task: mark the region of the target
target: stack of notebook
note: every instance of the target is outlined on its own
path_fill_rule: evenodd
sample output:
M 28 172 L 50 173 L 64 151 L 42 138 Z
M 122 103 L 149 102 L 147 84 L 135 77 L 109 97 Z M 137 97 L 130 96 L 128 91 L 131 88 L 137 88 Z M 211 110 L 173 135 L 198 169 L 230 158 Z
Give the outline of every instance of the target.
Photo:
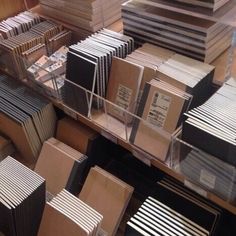
M 87 38 L 87 39 L 69 47 L 69 52 L 67 58 L 67 66 L 66 77 L 68 81 L 65 81 L 63 96 L 64 103 L 87 117 L 94 101 L 96 107 L 101 104 L 95 99 L 92 100 L 91 94 L 95 93 L 102 97 L 104 97 L 106 93 L 106 89 L 108 81 L 110 68 L 112 61 L 112 56 L 115 56 L 123 58 L 134 49 L 133 38 L 105 29 L 104 29 Z
M 82 236 L 97 235 L 100 231 L 101 224 L 103 217 L 102 215 L 67 191 L 63 189 L 59 194 L 46 204 L 38 235 L 39 236 Z
M 27 31 L 33 26 L 36 24 L 40 23 L 40 18 L 39 16 L 28 11 L 27 11 L 20 13 L 15 17 L 11 17 L 7 19 L 0 22 L 0 34 L 4 40 L 5 39 L 6 39 L 19 34 L 23 33 Z
M 102 28 L 110 25 L 116 21 L 121 18 L 121 4 L 120 0 L 94 0 L 84 1 L 80 0 L 76 1 L 72 0 L 66 0 L 68 1 L 63 0 L 59 1 L 59 0 L 54 1 L 48 0 L 39 0 L 43 13 L 51 17 L 85 30 L 90 32 L 94 32 Z M 63 7 L 63 11 L 61 10 Z
M 45 180 L 37 174 L 20 163 L 11 157 L 8 157 L 0 163 L 0 187 L 1 191 L 0 204 L 0 231 L 9 236 L 26 235 L 36 236 L 38 231 L 45 203 Z
M 192 181 L 200 185 L 214 193 L 224 199 L 233 202 L 236 198 L 236 182 L 235 177 L 236 171 L 234 167 L 213 156 L 199 150 L 193 150 L 188 153 L 186 157 L 181 160 L 179 164 L 176 168 L 179 171 L 185 176 Z
M 8 139 L 4 137 L 0 134 L 0 161 L 7 157 L 8 156 L 12 155 L 15 151 L 15 149 L 11 141 Z
M 84 175 L 84 171 L 86 167 L 87 160 L 87 156 L 84 155 L 67 145 L 61 142 L 54 138 L 51 138 L 44 143 L 37 162 L 35 168 L 35 172 L 42 176 L 46 181 L 46 187 L 49 192 L 54 195 L 58 194 L 64 188 L 70 192 L 74 194 L 78 194 L 82 180 Z
M 167 83 L 157 79 L 153 79 L 145 84 L 145 86 L 138 109 L 137 114 L 141 119 L 135 118 L 130 138 L 130 142 L 149 153 L 154 157 L 162 161 L 165 161 L 168 155 L 168 152 L 171 141 L 171 135 L 177 128 L 180 124 L 182 120 L 182 116 L 183 112 L 187 110 L 191 100 L 191 95 L 188 94 Z
M 235 114 L 236 103 L 235 88 L 236 88 L 235 83 L 232 78 L 228 83 L 223 85 L 209 100 L 202 105 L 196 108 L 189 111 L 186 115 L 186 119 L 183 125 L 183 140 L 211 154 L 232 165 L 236 166 L 236 152 L 235 129 L 236 131 Z
M 12 141 L 24 159 L 29 162 L 32 163 L 36 161 L 43 143 L 46 140 L 54 135 L 56 124 L 56 115 L 53 107 L 51 103 L 30 90 L 18 82 L 6 76 L 0 76 L 0 111 L 1 109 L 0 118 L 0 132 L 9 137 Z
M 106 235 L 115 236 L 120 223 L 128 204 L 134 189 L 127 184 L 99 167 L 95 166 L 94 168 L 91 168 L 87 178 L 83 187 L 79 195 L 79 198 L 104 216 L 101 227 L 105 231 Z
M 139 209 L 137 213 L 128 221 L 126 229 L 126 236 L 139 235 L 154 235 L 177 236 L 188 235 L 201 236 L 214 235 L 217 230 L 217 226 L 219 222 L 222 211 L 217 207 L 201 197 L 196 195 L 179 184 L 168 179 L 164 179 L 158 183 L 156 197 L 148 197 Z
M 61 26 L 49 21 L 44 21 L 35 25 L 28 31 L 4 40 L 0 40 L 0 50 L 1 54 L 0 59 L 0 64 L 1 68 L 9 73 L 15 77 L 23 79 L 25 75 L 25 66 L 29 67 L 44 55 L 48 55 L 56 50 L 66 41 L 70 39 L 70 33 L 67 31 L 63 31 L 62 26 Z
M 135 38 L 137 43 L 149 42 L 175 51 L 180 53 L 205 62 L 210 63 L 229 47 L 231 44 L 233 34 L 232 27 L 216 22 L 210 20 L 202 19 L 190 15 L 186 15 L 168 10 L 160 7 L 152 1 L 146 1 L 132 0 L 122 5 L 122 16 L 124 24 L 124 33 Z

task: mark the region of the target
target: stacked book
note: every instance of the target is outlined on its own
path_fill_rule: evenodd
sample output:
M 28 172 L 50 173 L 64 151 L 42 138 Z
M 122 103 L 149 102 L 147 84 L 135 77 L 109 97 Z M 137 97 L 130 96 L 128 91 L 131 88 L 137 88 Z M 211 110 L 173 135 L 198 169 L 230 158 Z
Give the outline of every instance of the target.
M 36 164 L 35 168 L 35 172 L 42 176 L 46 181 L 46 188 L 51 194 L 55 195 L 59 193 L 63 188 L 74 194 L 78 194 L 80 189 L 84 174 L 85 169 L 87 166 L 87 156 L 84 155 L 67 145 L 54 138 L 50 138 L 50 139 L 44 142 L 43 146 Z
M 124 58 L 134 49 L 134 43 L 132 38 L 106 29 L 104 29 L 82 41 L 69 47 L 67 58 L 66 80 L 63 89 L 63 100 L 65 104 L 84 115 L 88 116 L 94 102 L 97 107 L 101 103 L 96 99 L 92 99 L 92 95 L 95 93 L 101 97 L 105 97 L 108 80 L 113 56 Z
M 189 235 L 200 236 L 215 235 L 222 211 L 216 206 L 199 196 L 198 196 L 175 181 L 167 178 L 160 181 L 157 185 L 157 192 L 155 197 L 148 197 L 141 206 L 138 211 L 127 223 L 125 235 L 128 236 L 134 236 L 138 235 L 146 236 L 150 235 L 177 236 Z
M 53 107 L 51 103 L 25 87 L 20 83 L 6 76 L 0 76 L 0 121 L 0 132 L 10 138 L 24 159 L 29 162 L 32 163 L 36 161 L 42 146 L 43 142 L 54 135 L 56 124 L 56 115 Z
M 0 198 L 0 234 L 2 231 L 5 235 L 14 236 L 23 236 L 27 235 L 36 236 L 38 231 L 45 203 L 45 180 L 37 174 L 9 156 L 0 163 L 0 187 L 1 191 Z
M 43 13 L 51 17 L 72 25 L 82 29 L 90 32 L 94 32 L 102 28 L 110 25 L 116 21 L 121 18 L 121 4 L 120 0 L 90 0 L 86 1 L 80 0 L 74 1 L 76 0 L 58 0 L 54 1 L 50 0 L 39 0 Z M 61 10 L 63 7 L 63 11 Z
M 228 82 L 221 87 L 209 100 L 202 105 L 189 111 L 186 115 L 186 119 L 183 125 L 183 140 L 203 150 L 208 153 L 213 155 L 230 164 L 236 166 L 236 144 L 235 137 L 236 125 L 235 121 L 236 113 L 235 115 L 236 104 L 235 87 L 236 89 L 235 81 L 232 77 Z
M 186 157 L 183 157 L 176 169 L 185 176 L 192 181 L 200 185 L 214 193 L 227 201 L 233 202 L 236 198 L 236 182 L 235 178 L 236 170 L 234 166 L 230 165 L 223 161 L 211 155 L 199 150 L 191 150 Z
M 59 194 L 54 197 L 50 202 L 47 202 L 45 208 L 39 231 L 38 236 L 56 236 L 84 236 L 97 235 L 100 231 L 101 224 L 103 216 L 96 211 L 92 208 L 67 191 L 63 189 Z
M 124 33 L 135 38 L 137 43 L 149 42 L 175 51 L 177 52 L 205 62 L 210 63 L 215 59 L 231 45 L 233 33 L 231 26 L 227 26 L 221 23 L 205 19 L 201 19 L 193 16 L 175 12 L 162 8 L 152 1 L 146 1 L 132 0 L 122 5 L 122 16 L 124 24 Z
M 33 26 L 37 24 L 41 21 L 39 16 L 28 11 L 24 11 L 26 12 L 23 12 L 14 17 L 11 17 L 7 19 L 0 22 L 0 39 L 6 39 L 19 34 L 23 33 L 27 31 Z

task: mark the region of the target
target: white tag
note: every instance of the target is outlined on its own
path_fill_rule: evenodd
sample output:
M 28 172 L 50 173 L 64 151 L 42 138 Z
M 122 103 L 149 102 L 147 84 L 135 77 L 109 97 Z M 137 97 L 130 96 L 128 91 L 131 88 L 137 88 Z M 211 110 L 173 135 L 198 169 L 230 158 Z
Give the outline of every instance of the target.
M 149 166 L 151 166 L 151 160 L 152 158 L 146 153 L 140 150 L 133 149 L 132 152 L 133 156 L 134 156 L 145 164 Z
M 65 113 L 66 114 L 76 120 L 77 120 L 77 114 L 71 109 L 65 106 L 64 105 L 64 109 L 63 109 Z
M 211 173 L 208 171 L 204 169 L 202 169 L 200 175 L 200 182 L 204 185 L 211 189 L 214 189 L 215 188 L 216 176 Z
M 187 180 L 185 180 L 184 183 L 184 185 L 197 193 L 202 196 L 206 198 L 207 198 L 207 192 L 198 186 L 192 183 Z
M 101 133 L 102 136 L 106 138 L 112 142 L 116 144 L 118 143 L 118 138 L 113 135 L 110 133 L 106 131 L 102 130 Z
M 115 104 L 122 108 L 126 110 L 129 108 L 130 104 L 130 102 L 132 94 L 132 90 L 129 88 L 123 85 L 119 84 L 119 85 L 116 97 Z M 121 116 L 124 116 L 124 111 L 116 107 L 113 108 L 116 113 Z
M 147 118 L 147 121 L 151 124 L 157 127 L 162 128 L 164 127 L 165 122 L 168 112 L 171 102 L 171 97 L 165 95 L 158 92 L 155 92 L 153 96 L 151 104 L 149 110 Z

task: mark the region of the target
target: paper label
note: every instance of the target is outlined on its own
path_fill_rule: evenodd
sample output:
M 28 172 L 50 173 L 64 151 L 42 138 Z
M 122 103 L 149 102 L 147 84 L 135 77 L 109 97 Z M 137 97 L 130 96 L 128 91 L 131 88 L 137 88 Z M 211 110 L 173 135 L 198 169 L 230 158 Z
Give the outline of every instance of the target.
M 208 171 L 204 169 L 202 169 L 200 175 L 200 182 L 204 185 L 211 189 L 214 189 L 215 188 L 216 176 L 211 173 Z
M 115 104 L 122 108 L 126 110 L 129 108 L 132 94 L 132 90 L 129 88 L 123 85 L 119 84 L 119 85 L 116 97 Z M 114 110 L 118 115 L 123 116 L 124 116 L 124 111 L 116 107 L 114 107 Z
M 147 121 L 151 124 L 157 126 L 155 127 L 163 128 L 165 123 L 165 122 L 168 112 L 171 102 L 171 97 L 168 96 L 158 92 L 155 92 L 153 96 L 151 104 L 149 110 L 147 118 Z
M 207 192 L 198 186 L 192 183 L 187 180 L 185 180 L 184 183 L 184 185 L 197 193 L 202 196 L 206 198 L 207 198 Z
M 110 133 L 103 130 L 102 129 L 101 134 L 102 136 L 106 138 L 112 142 L 116 144 L 118 143 L 118 138 L 116 137 Z
M 64 109 L 63 109 L 65 113 L 66 114 L 76 120 L 77 120 L 77 116 L 76 112 L 75 112 L 71 109 L 67 107 L 64 106 Z
M 144 152 L 137 150 L 133 149 L 132 152 L 133 156 L 134 156 L 145 164 L 149 166 L 151 166 L 151 159 L 153 159 L 149 157 L 148 154 L 147 154 Z

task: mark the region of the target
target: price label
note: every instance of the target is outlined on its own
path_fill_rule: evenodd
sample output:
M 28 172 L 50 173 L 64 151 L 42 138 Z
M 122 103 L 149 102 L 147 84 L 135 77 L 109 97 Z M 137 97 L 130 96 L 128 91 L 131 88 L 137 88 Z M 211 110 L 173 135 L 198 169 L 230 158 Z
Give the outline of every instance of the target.
M 101 133 L 102 136 L 106 138 L 112 142 L 116 144 L 118 143 L 118 138 L 113 135 L 110 133 L 106 131 L 102 130 Z
M 133 148 L 132 153 L 134 156 L 145 164 L 149 166 L 151 166 L 151 163 L 152 157 L 151 157 L 146 153 L 143 151 L 135 149 L 134 150 Z
M 66 114 L 76 120 L 77 120 L 77 116 L 76 112 L 69 108 L 64 106 L 64 110 L 65 114 Z
M 207 198 L 207 192 L 198 186 L 194 184 L 187 180 L 185 180 L 184 183 L 184 185 L 197 193 L 202 196 L 206 198 Z

